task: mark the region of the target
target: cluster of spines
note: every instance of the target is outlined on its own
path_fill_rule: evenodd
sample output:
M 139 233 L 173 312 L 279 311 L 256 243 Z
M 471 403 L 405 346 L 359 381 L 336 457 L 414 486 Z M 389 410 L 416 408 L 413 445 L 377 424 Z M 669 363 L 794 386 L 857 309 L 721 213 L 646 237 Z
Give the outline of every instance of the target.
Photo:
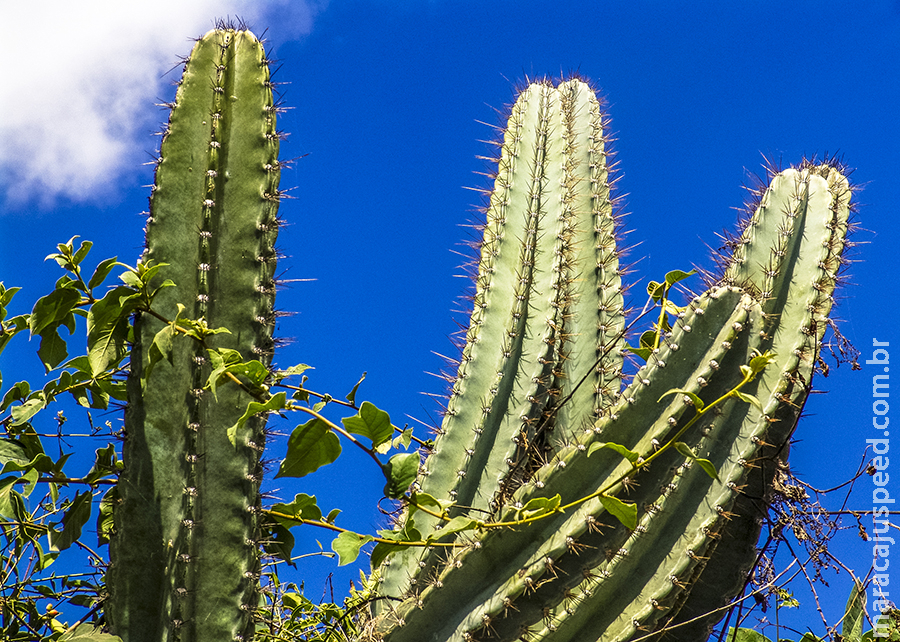
M 177 287 L 163 290 L 157 300 L 163 314 L 174 319 L 176 303 L 186 304 L 189 317 L 205 319 L 211 327 L 226 326 L 233 332 L 224 339 L 216 337 L 216 346 L 239 349 L 245 359 L 271 360 L 273 343 L 277 215 L 281 164 L 277 160 L 280 135 L 276 128 L 277 105 L 273 100 L 268 61 L 261 44 L 250 32 L 225 23 L 199 40 L 188 60 L 157 161 L 157 181 L 152 192 L 145 258 L 167 263 L 163 277 L 174 279 Z M 219 390 L 219 405 L 204 388 L 210 369 L 203 348 L 195 345 L 186 364 L 179 356 L 174 366 L 188 371 L 183 401 L 173 400 L 187 411 L 170 424 L 152 417 L 153 428 L 134 428 L 126 438 L 141 442 L 164 438 L 151 432 L 181 430 L 182 436 L 169 436 L 168 448 L 150 447 L 176 462 L 172 480 L 164 479 L 169 464 L 147 464 L 157 480 L 131 479 L 127 484 L 148 484 L 140 494 L 162 496 L 162 529 L 167 534 L 165 586 L 153 586 L 157 578 L 147 578 L 148 603 L 157 599 L 155 591 L 166 593 L 154 617 L 166 630 L 165 639 L 248 639 L 252 634 L 260 564 L 259 515 L 260 454 L 265 440 L 265 420 L 252 419 L 235 448 L 223 447 L 225 431 L 243 412 L 250 397 L 240 392 Z M 239 504 L 238 513 L 224 523 L 244 523 L 243 534 L 232 540 L 243 561 L 219 570 L 221 550 L 207 539 L 218 536 L 222 510 L 209 508 L 223 501 Z M 112 608 L 112 620 L 126 640 L 133 634 L 147 635 L 154 624 L 129 614 L 135 606 L 120 602 Z M 205 599 L 215 604 L 219 588 L 236 600 L 233 613 L 221 604 L 197 607 Z M 144 351 L 161 326 L 147 317 L 142 320 Z M 180 380 L 149 382 L 147 388 L 179 387 Z M 133 404 L 169 405 L 142 395 Z M 225 465 L 215 459 L 222 456 L 244 462 Z M 215 611 L 217 624 L 198 624 Z M 126 461 L 126 466 L 139 471 L 144 464 Z M 219 468 L 227 469 L 225 482 L 217 477 Z M 155 456 L 131 450 L 135 457 Z M 149 412 L 165 414 L 159 406 Z

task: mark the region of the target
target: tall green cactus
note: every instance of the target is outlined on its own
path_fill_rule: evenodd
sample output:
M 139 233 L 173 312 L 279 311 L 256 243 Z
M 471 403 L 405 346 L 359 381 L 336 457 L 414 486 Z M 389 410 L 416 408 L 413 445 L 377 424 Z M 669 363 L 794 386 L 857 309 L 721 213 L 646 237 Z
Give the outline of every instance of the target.
M 157 316 L 144 312 L 135 323 L 124 446 L 125 470 L 119 481 L 108 583 L 110 593 L 108 615 L 112 630 L 127 642 L 166 640 L 251 640 L 259 574 L 258 515 L 264 419 L 253 418 L 232 444 L 226 434 L 253 398 L 237 386 L 220 387 L 215 395 L 204 388 L 211 369 L 206 348 L 178 337 L 160 318 L 204 319 L 209 328 L 225 327 L 231 332 L 208 337 L 207 348 L 236 350 L 244 360 L 256 359 L 268 364 L 272 349 L 276 220 L 280 167 L 277 158 L 279 143 L 269 71 L 263 46 L 252 33 L 224 25 L 199 39 L 186 65 L 162 144 L 150 206 L 144 266 L 158 265 L 157 286 L 170 279 L 176 286 L 162 288 L 153 304 Z M 172 350 L 170 344 L 181 339 L 185 348 Z
M 678 314 L 673 329 L 660 328 L 660 339 L 628 387 L 619 393 L 624 321 L 606 166 L 602 115 L 591 88 L 577 79 L 557 86 L 538 81 L 523 91 L 511 111 L 488 209 L 469 331 L 445 418 L 415 490 L 454 505 L 442 517 L 415 512 L 400 524 L 430 537 L 450 517 L 468 515 L 485 523 L 476 534 L 437 536 L 439 543 L 457 542 L 458 548 L 411 549 L 395 555 L 382 569 L 379 629 L 389 642 L 432 640 L 627 640 L 656 632 L 670 640 L 701 640 L 722 613 L 698 618 L 732 598 L 760 530 L 756 522 L 810 386 L 846 236 L 850 189 L 838 167 L 808 163 L 775 176 L 726 261 L 722 276 Z M 523 510 L 539 505 L 564 507 L 523 525 Z M 705 459 L 718 471 L 715 478 L 693 459 Z M 626 501 L 636 510 L 633 525 L 623 514 Z

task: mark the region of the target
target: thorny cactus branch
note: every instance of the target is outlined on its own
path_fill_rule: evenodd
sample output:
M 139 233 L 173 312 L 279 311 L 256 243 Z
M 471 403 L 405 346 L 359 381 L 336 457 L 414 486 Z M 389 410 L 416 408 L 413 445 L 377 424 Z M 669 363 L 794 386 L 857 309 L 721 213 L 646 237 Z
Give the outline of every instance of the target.
M 524 90 L 511 110 L 488 206 L 471 322 L 444 421 L 415 488 L 453 505 L 448 515 L 493 515 L 487 522 L 519 526 L 440 536 L 441 521 L 416 511 L 399 524 L 442 542 L 459 542 L 463 549 L 406 550 L 393 556 L 382 569 L 382 580 L 377 634 L 390 642 L 421 640 L 625 640 L 654 633 L 668 640 L 702 640 L 722 614 L 754 559 L 761 511 L 765 511 L 775 470 L 807 396 L 831 305 L 848 227 L 850 188 L 839 164 L 809 162 L 775 175 L 724 260 L 722 275 L 682 310 L 663 298 L 655 335 L 646 345 L 647 362 L 620 394 L 623 311 L 601 115 L 592 89 L 576 79 L 557 86 L 537 81 Z M 560 408 L 555 405 L 588 369 L 595 378 Z M 766 363 L 746 379 L 748 363 L 763 353 Z M 541 506 L 541 519 L 522 519 L 523 513 Z M 560 508 L 589 496 L 573 513 Z

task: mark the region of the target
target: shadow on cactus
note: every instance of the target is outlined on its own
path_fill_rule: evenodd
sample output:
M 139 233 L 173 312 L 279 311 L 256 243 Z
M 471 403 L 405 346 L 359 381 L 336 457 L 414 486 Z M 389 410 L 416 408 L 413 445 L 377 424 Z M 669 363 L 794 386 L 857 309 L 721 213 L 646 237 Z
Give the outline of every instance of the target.
M 703 640 L 744 585 L 777 469 L 787 460 L 789 439 L 811 387 L 846 244 L 851 191 L 842 166 L 832 159 L 771 173 L 769 185 L 757 191 L 738 235 L 728 239 L 717 274 L 706 274 L 706 289 L 680 308 L 668 296 L 674 284 L 690 275 L 676 270 L 647 288 L 657 321 L 631 351 L 645 361 L 624 388 L 625 314 L 614 200 L 611 196 L 605 116 L 592 88 L 579 78 L 557 84 L 533 82 L 518 95 L 502 137 L 475 273 L 473 310 L 441 427 L 408 498 L 396 532 L 432 540 L 433 547 L 399 550 L 383 562 L 375 632 L 390 642 L 429 640 Z M 385 556 L 376 546 L 373 565 Z

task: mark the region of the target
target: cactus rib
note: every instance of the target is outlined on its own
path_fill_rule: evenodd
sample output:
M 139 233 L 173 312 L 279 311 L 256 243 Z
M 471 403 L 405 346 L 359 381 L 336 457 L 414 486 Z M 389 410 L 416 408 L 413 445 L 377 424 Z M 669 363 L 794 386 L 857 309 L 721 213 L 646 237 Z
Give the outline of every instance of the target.
M 674 627 L 661 641 L 673 642 L 703 639 L 725 612 L 721 608 L 743 589 L 747 573 L 757 558 L 756 543 L 771 496 L 774 479 L 787 460 L 789 441 L 811 388 L 813 375 L 828 320 L 849 228 L 851 189 L 842 169 L 835 161 L 818 164 L 810 161 L 771 176 L 770 187 L 759 195 L 759 201 L 748 206 L 749 214 L 741 236 L 730 243 L 733 252 L 727 257 L 720 282 L 738 284 L 767 296 L 762 306 L 775 316 L 777 327 L 767 343 L 779 359 L 780 367 L 763 373 L 760 385 L 784 401 L 768 416 L 770 426 L 746 484 L 746 488 L 735 507 L 736 517 L 725 526 L 722 537 L 693 590 L 669 625 Z M 782 230 L 774 237 L 771 230 Z

